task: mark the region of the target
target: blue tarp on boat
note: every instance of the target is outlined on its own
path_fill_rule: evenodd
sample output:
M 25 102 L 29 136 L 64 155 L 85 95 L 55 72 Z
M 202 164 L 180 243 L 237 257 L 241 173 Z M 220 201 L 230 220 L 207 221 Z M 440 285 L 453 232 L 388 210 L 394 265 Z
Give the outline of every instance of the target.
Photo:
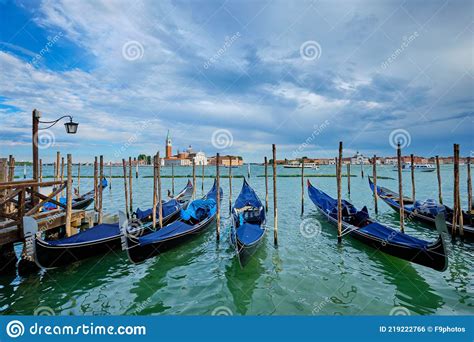
M 120 236 L 120 231 L 118 222 L 113 224 L 102 224 L 98 225 L 69 237 L 57 240 L 46 241 L 47 243 L 53 246 L 59 246 L 67 244 L 84 243 L 99 240 L 116 236 Z
M 337 200 L 331 197 L 325 193 L 310 185 L 308 188 L 308 192 L 310 199 L 327 213 L 333 217 L 337 217 Z M 342 207 L 343 215 L 350 214 L 357 214 L 357 209 L 353 205 L 345 200 L 342 200 L 341 203 Z
M 162 206 L 163 217 L 166 217 L 171 214 L 178 211 L 180 209 L 180 205 L 176 199 L 172 199 L 168 201 L 163 203 Z M 140 210 L 140 208 L 137 208 L 136 213 L 135 212 L 137 219 L 141 220 L 151 215 L 153 211 L 152 208 L 145 210 Z M 157 207 L 157 211 L 156 216 L 158 217 L 159 213 L 158 212 L 158 205 Z
M 262 229 L 260 225 L 251 224 L 247 223 L 244 223 L 244 224 L 238 227 L 236 233 L 238 238 L 244 245 L 248 245 L 252 244 L 260 239 L 263 235 L 265 231 L 266 230 Z
M 199 221 L 209 216 L 213 216 L 217 209 L 216 202 L 213 198 L 202 200 L 195 200 L 190 203 L 186 210 L 182 209 L 180 213 L 182 220 L 189 220 L 192 218 Z
M 414 248 L 423 248 L 427 246 L 429 242 L 415 238 L 403 233 L 397 231 L 388 227 L 381 225 L 380 223 L 374 222 L 358 230 L 386 241 L 394 244 L 403 245 Z
M 144 246 L 150 244 L 158 243 L 168 239 L 185 233 L 192 230 L 194 226 L 185 223 L 181 221 L 176 221 L 172 223 L 155 232 L 149 234 L 139 238 L 139 242 L 141 246 Z

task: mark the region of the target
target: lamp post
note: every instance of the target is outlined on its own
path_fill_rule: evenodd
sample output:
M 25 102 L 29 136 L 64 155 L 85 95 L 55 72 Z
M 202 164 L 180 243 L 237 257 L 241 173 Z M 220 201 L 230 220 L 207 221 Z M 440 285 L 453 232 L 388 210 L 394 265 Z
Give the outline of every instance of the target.
M 39 163 L 39 158 L 38 143 L 39 145 L 38 136 L 38 131 L 48 129 L 52 127 L 61 120 L 65 118 L 69 118 L 69 122 L 65 122 L 65 127 L 67 134 L 73 134 L 77 133 L 78 123 L 74 122 L 72 116 L 68 115 L 65 115 L 55 120 L 51 121 L 40 121 L 41 116 L 41 112 L 35 108 L 32 112 L 32 129 L 33 151 L 33 178 L 37 183 L 39 176 L 39 168 L 38 161 Z M 38 124 L 48 124 L 47 127 L 40 128 Z M 35 198 L 32 196 L 34 202 L 36 202 Z M 37 191 L 37 187 L 33 190 Z

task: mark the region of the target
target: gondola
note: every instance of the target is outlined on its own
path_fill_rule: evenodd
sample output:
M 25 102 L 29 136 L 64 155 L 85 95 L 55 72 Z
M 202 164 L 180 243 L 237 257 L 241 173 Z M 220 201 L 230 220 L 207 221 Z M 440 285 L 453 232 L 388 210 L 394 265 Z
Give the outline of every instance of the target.
M 433 200 L 417 201 L 413 202 L 411 198 L 404 197 L 403 200 L 405 214 L 409 217 L 420 221 L 426 223 L 435 229 L 435 219 L 438 213 L 444 213 L 447 227 L 451 230 L 452 229 L 453 209 L 445 205 L 440 204 Z M 399 212 L 400 208 L 399 194 L 383 187 L 377 186 L 377 196 L 381 199 L 390 207 L 397 212 Z M 474 218 L 472 214 L 467 213 L 463 211 L 463 219 L 464 237 L 470 240 L 474 240 L 474 227 L 473 222 Z M 373 193 L 374 191 L 374 184 L 369 176 L 369 185 Z
M 446 231 L 443 217 L 440 214 L 436 219 L 439 232 L 439 237 L 435 242 L 431 243 L 405 234 L 383 225 L 371 219 L 365 206 L 360 211 L 347 201 L 342 200 L 342 219 L 343 235 L 348 234 L 354 238 L 368 245 L 381 251 L 396 257 L 443 272 L 447 268 L 448 260 L 441 231 Z M 337 200 L 332 198 L 328 195 L 315 187 L 314 188 L 308 180 L 308 193 L 310 198 L 320 212 L 327 217 L 330 222 L 337 225 Z
M 179 219 L 150 234 L 138 237 L 131 232 L 130 226 L 123 212 L 119 212 L 120 226 L 124 233 L 122 236 L 122 248 L 127 252 L 129 260 L 134 263 L 139 263 L 158 254 L 184 242 L 188 239 L 197 235 L 209 227 L 216 217 L 217 207 L 217 186 L 215 181 L 212 189 L 201 199 L 195 200 L 190 203 L 186 209 L 181 210 Z M 220 189 L 221 197 L 222 199 L 222 189 Z
M 236 200 L 232 209 L 232 223 L 231 242 L 235 247 L 241 266 L 245 266 L 260 244 L 266 231 L 265 226 L 265 212 L 264 207 L 254 190 L 251 188 L 246 179 L 244 179 L 243 185 L 240 193 Z
M 119 223 L 104 224 L 100 224 L 69 237 L 56 240 L 43 240 L 41 237 L 37 236 L 38 228 L 37 222 L 31 217 L 24 217 L 23 224 L 24 222 L 25 239 L 27 246 L 27 254 L 33 259 L 39 267 L 47 269 L 55 268 L 65 266 L 71 263 L 108 252 L 115 249 L 120 249 L 121 245 L 121 232 Z M 163 214 L 163 222 L 169 223 L 177 219 L 181 209 L 187 205 L 190 198 L 189 193 L 192 189 L 192 185 L 188 182 L 187 186 L 174 198 L 164 202 L 162 206 Z M 133 220 L 133 234 L 137 235 L 144 235 L 152 231 L 151 224 L 144 224 L 135 217 Z

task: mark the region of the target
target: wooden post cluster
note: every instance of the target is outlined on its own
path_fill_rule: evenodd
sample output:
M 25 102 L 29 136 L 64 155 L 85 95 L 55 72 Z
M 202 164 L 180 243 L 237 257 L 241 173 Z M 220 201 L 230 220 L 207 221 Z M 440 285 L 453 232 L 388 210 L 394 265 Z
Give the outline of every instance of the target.
M 217 195 L 216 199 L 217 201 L 216 206 L 217 204 L 216 221 L 216 240 L 219 241 L 220 239 L 220 174 L 219 172 L 220 156 L 218 152 L 216 155 L 216 179 Z
M 268 201 L 269 197 L 268 192 L 268 163 L 266 155 L 264 158 L 264 164 L 265 182 L 265 211 L 268 212 Z
M 277 189 L 276 176 L 277 178 L 276 169 L 276 145 L 272 143 L 272 152 L 273 158 L 272 162 L 273 166 L 273 188 L 274 220 L 274 245 L 277 246 L 278 244 L 278 219 L 277 198 Z
M 377 158 L 375 154 L 373 158 L 373 179 L 374 189 L 373 193 L 374 201 L 374 205 L 375 213 L 378 213 L 378 201 L 377 182 L 377 173 L 376 162 Z
M 438 185 L 439 203 L 442 204 L 443 204 L 442 190 L 442 188 L 441 172 L 440 167 L 439 157 L 437 154 L 436 156 L 436 161 L 437 177 Z
M 305 214 L 304 213 L 304 170 L 305 158 L 302 158 L 301 167 L 301 215 Z
M 452 233 L 453 238 L 455 237 L 457 228 L 459 227 L 459 233 L 462 239 L 464 237 L 463 222 L 463 218 L 462 207 L 460 197 L 460 186 L 459 163 L 459 158 L 460 152 L 458 144 L 454 144 L 454 187 L 453 185 L 454 191 L 453 195 L 454 203 L 453 210 Z
M 398 143 L 397 146 L 397 166 L 398 172 L 399 194 L 399 201 L 400 207 L 399 211 L 400 219 L 400 230 L 403 234 L 404 232 L 404 204 L 402 180 L 402 167 L 401 148 L 400 143 Z
M 342 243 L 342 188 L 342 178 L 341 180 L 342 172 L 342 163 L 343 143 L 339 141 L 339 155 L 337 161 L 337 170 L 336 174 L 337 176 L 337 200 L 338 212 L 337 210 L 338 216 L 337 215 L 338 222 L 337 230 L 338 232 L 338 243 Z
M 412 154 L 410 155 L 411 167 L 411 175 L 412 193 L 412 199 L 413 203 L 414 203 L 416 199 L 415 192 L 415 170 L 414 155 Z

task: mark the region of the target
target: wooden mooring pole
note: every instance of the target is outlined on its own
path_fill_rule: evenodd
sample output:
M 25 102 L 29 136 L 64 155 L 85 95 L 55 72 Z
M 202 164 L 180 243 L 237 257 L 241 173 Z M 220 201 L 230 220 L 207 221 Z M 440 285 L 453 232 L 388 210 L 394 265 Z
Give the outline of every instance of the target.
M 138 171 L 139 165 L 137 164 L 139 164 L 136 158 L 134 158 L 135 170 L 135 178 L 138 179 L 139 175 L 139 169 Z
M 98 210 L 98 159 L 96 155 L 94 158 L 94 211 L 97 212 Z
M 269 198 L 268 183 L 268 163 L 266 155 L 264 158 L 264 165 L 265 183 L 265 211 L 268 212 L 268 202 Z
M 59 171 L 60 165 L 60 153 L 58 150 L 56 154 L 55 171 L 55 181 L 59 181 L 60 180 L 59 175 L 60 175 Z M 56 197 L 56 201 L 59 202 L 60 200 L 60 193 L 58 193 Z
M 109 190 L 111 189 L 112 181 L 112 163 L 110 160 L 109 165 Z
M 203 161 L 202 166 L 202 170 L 201 185 L 202 194 L 204 195 L 204 182 L 205 170 L 205 166 Z
M 440 167 L 439 157 L 437 154 L 436 159 L 437 178 L 438 183 L 438 187 L 439 203 L 442 204 L 443 204 L 442 190 L 442 188 L 441 172 Z
M 277 199 L 277 189 L 276 176 L 277 178 L 276 169 L 276 145 L 272 143 L 273 167 L 273 189 L 274 221 L 274 245 L 278 247 L 278 218 Z
M 67 154 L 67 177 L 66 200 L 66 219 L 65 224 L 66 234 L 68 237 L 72 235 L 73 235 L 72 227 L 71 225 L 72 203 L 72 158 L 71 154 Z
M 232 210 L 232 156 L 229 156 L 229 214 L 231 214 Z
M 351 190 L 351 172 L 350 167 L 351 169 L 351 163 L 349 159 L 349 163 L 347 165 L 347 181 L 348 191 L 348 195 L 350 198 Z
M 158 156 L 156 155 L 154 156 L 153 157 L 153 201 L 152 216 L 152 220 L 153 228 L 156 228 L 156 221 L 157 201 L 157 176 L 158 160 L 157 162 Z
M 98 217 L 98 223 L 101 224 L 103 220 L 103 188 L 102 184 L 104 177 L 104 164 L 103 155 L 100 155 L 100 162 L 99 166 L 100 172 L 99 193 L 99 199 L 98 212 L 99 210 Z
M 216 177 L 217 197 L 217 201 L 216 206 L 217 204 L 216 223 L 216 240 L 219 241 L 220 239 L 220 175 L 219 170 L 220 156 L 218 152 L 216 155 Z
M 192 196 L 193 200 L 195 198 L 196 190 L 196 163 L 194 157 L 192 160 L 192 169 L 193 187 L 193 191 Z
M 377 158 L 376 155 L 374 155 L 373 160 L 373 179 L 374 189 L 373 193 L 374 201 L 374 206 L 375 212 L 377 215 L 378 211 L 378 200 L 377 181 L 377 173 L 376 162 Z
M 163 222 L 162 197 L 161 175 L 161 171 L 160 164 L 161 166 L 160 154 L 158 150 L 157 155 L 157 160 L 158 164 L 157 171 L 157 179 L 158 185 L 157 189 L 158 193 L 158 208 L 159 226 L 160 230 L 163 226 Z M 193 183 L 193 189 L 195 188 Z
M 399 203 L 400 207 L 399 211 L 400 219 L 400 230 L 403 234 L 404 232 L 404 208 L 402 178 L 402 167 L 401 148 L 400 143 L 398 143 L 397 146 L 397 168 L 398 172 L 399 194 Z
M 363 161 L 362 163 L 362 160 L 360 166 L 361 164 L 361 177 L 364 178 Z
M 470 219 L 470 224 L 472 225 L 473 204 L 472 201 L 472 188 L 471 169 L 471 157 L 467 157 L 467 183 L 468 203 L 468 208 L 467 212 L 471 215 L 469 215 Z
M 411 176 L 412 194 L 412 200 L 414 204 L 416 199 L 415 180 L 415 167 L 414 158 L 414 154 L 412 154 L 410 155 L 411 169 Z
M 338 223 L 337 229 L 338 231 L 338 243 L 340 244 L 342 241 L 342 186 L 342 163 L 343 143 L 339 141 L 339 153 L 337 161 L 337 195 L 338 217 L 337 215 Z
M 43 182 L 43 170 L 42 159 L 39 159 L 39 182 Z
M 301 167 L 301 215 L 305 214 L 304 213 L 304 168 L 305 160 L 306 159 L 302 158 Z
M 171 165 L 172 177 L 172 196 L 174 196 L 175 191 L 175 187 L 174 170 L 174 164 L 172 161 Z M 158 165 L 159 168 L 162 165 Z M 193 183 L 193 187 L 195 186 Z
M 79 197 L 80 194 L 80 182 L 81 178 L 80 176 L 81 164 L 79 161 L 78 165 L 77 178 L 77 193 Z
M 129 213 L 128 199 L 128 195 L 127 176 L 127 169 L 126 160 L 124 159 L 122 159 L 123 171 L 124 186 L 125 204 L 125 210 L 127 217 L 128 218 L 130 219 L 131 217 Z
M 452 228 L 452 234 L 453 238 L 455 237 L 457 228 L 459 227 L 459 233 L 462 240 L 464 236 L 463 225 L 463 219 L 462 206 L 460 198 L 460 182 L 459 163 L 460 153 L 459 144 L 454 144 L 454 203 L 454 207 L 453 212 L 454 212 Z
M 129 164 L 128 162 L 129 168 L 129 192 L 130 202 L 129 200 L 130 208 L 130 215 L 132 215 L 133 211 L 133 195 L 132 176 L 133 170 L 132 159 L 133 158 L 129 157 Z
M 65 162 L 64 157 L 61 157 L 61 171 L 60 176 L 61 178 L 60 179 L 62 183 L 64 180 L 64 174 Z M 63 193 L 63 191 L 61 191 L 61 196 Z

